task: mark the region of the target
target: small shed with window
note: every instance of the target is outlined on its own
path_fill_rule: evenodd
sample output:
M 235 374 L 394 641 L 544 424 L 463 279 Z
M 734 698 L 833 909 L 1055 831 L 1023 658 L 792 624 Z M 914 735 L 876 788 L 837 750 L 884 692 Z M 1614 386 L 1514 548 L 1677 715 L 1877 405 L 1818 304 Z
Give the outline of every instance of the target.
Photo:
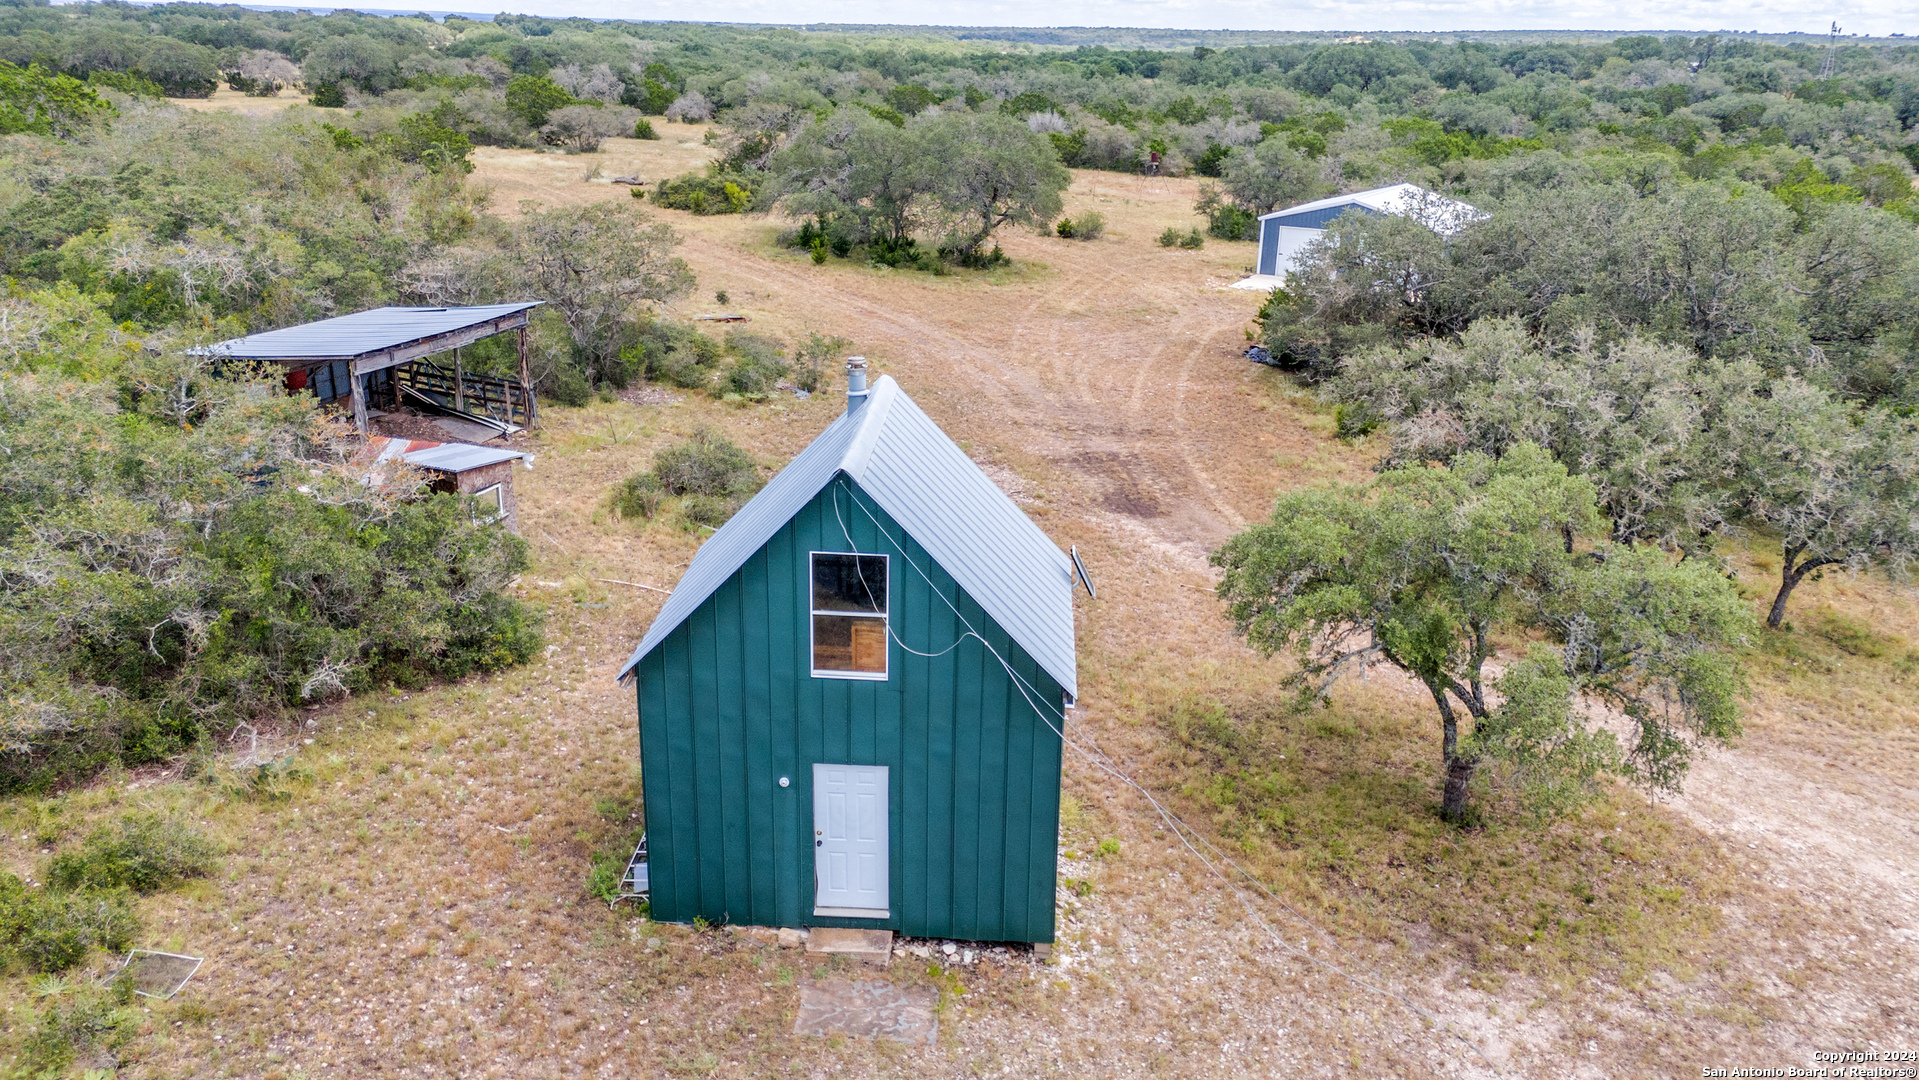
M 490 521 L 500 522 L 517 535 L 517 501 L 513 487 L 514 462 L 525 462 L 526 468 L 531 469 L 531 457 L 523 451 L 494 446 L 376 437 L 355 458 L 355 463 L 374 473 L 384 462 L 399 461 L 425 472 L 430 491 L 469 495 L 475 500 L 475 512 Z
M 702 546 L 621 673 L 637 690 L 652 913 L 656 919 L 790 927 L 839 925 L 972 940 L 1052 942 L 1063 732 L 1076 691 L 1072 561 L 887 377 L 867 389 L 862 363 L 849 371 L 849 409 Z

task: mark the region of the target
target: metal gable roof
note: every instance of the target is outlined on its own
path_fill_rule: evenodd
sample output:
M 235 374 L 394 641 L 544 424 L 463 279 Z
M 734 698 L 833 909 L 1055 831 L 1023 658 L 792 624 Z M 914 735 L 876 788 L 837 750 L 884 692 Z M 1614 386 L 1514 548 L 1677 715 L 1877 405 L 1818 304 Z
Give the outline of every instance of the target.
M 407 464 L 439 471 L 458 473 L 504 462 L 528 457 L 523 451 L 464 443 L 444 443 L 413 450 L 403 455 Z
M 840 473 L 845 472 L 958 583 L 960 587 L 1070 695 L 1077 698 L 1071 561 L 890 378 L 882 377 L 873 384 L 865 404 L 838 418 L 702 546 L 620 674 L 623 678 Z
M 413 466 L 449 473 L 458 473 L 516 459 L 531 459 L 525 452 L 511 449 L 457 442 L 444 443 L 393 437 L 373 438 L 353 459 L 356 464 L 372 465 L 398 458 Z
M 541 301 L 450 308 L 384 307 L 228 340 L 194 351 L 210 355 L 263 360 L 350 359 L 469 328 L 539 306 Z
M 1383 214 L 1409 217 L 1444 235 L 1451 235 L 1469 223 L 1487 216 L 1471 205 L 1445 197 L 1413 184 L 1403 183 L 1336 196 L 1287 208 L 1260 216 L 1259 221 L 1287 225 L 1298 223 L 1303 227 L 1323 227 L 1340 211 L 1355 207 Z

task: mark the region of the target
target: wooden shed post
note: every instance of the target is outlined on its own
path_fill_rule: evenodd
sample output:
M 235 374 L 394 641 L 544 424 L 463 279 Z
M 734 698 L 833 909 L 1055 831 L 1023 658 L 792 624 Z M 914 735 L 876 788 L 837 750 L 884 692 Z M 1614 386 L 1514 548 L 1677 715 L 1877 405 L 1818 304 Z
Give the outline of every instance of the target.
M 352 413 L 356 429 L 363 435 L 368 432 L 368 411 L 365 390 L 358 361 L 349 361 L 349 377 Z
M 521 387 L 528 428 L 534 426 L 536 418 L 533 392 L 530 385 L 527 339 L 528 329 L 525 324 L 518 328 L 516 335 Z M 507 413 L 510 420 L 510 408 Z
M 457 346 L 454 350 L 455 384 L 455 407 L 457 411 L 464 413 L 466 409 L 463 364 L 461 349 Z

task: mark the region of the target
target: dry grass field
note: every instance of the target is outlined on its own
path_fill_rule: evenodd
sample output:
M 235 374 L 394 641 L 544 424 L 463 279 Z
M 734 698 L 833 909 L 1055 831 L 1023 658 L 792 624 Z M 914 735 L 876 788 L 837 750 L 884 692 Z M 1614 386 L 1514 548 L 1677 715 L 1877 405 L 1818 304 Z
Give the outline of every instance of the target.
M 537 556 L 519 587 L 551 613 L 546 656 L 505 676 L 420 692 L 379 693 L 315 711 L 267 739 L 287 768 L 249 784 L 238 744 L 192 770 L 112 775 L 58 797 L 0 804 L 0 864 L 33 876 L 56 846 L 125 808 L 170 809 L 201 825 L 229 851 L 216 877 L 142 902 L 150 945 L 209 957 L 186 993 L 159 1004 L 118 1064 L 121 1077 L 573 1077 L 1698 1076 L 1702 1067 L 1807 1067 L 1818 1050 L 1919 1048 L 1919 805 L 1910 786 L 1919 760 L 1919 603 L 1880 579 L 1837 576 L 1799 590 L 1792 633 L 1756 643 L 1749 732 L 1735 749 L 1705 755 L 1681 799 L 1660 805 L 1629 789 L 1580 819 L 1537 832 L 1499 811 L 1465 834 L 1437 822 L 1438 738 L 1429 700 L 1383 670 L 1340 688 L 1333 708 L 1301 715 L 1280 707 L 1276 667 L 1235 642 L 1213 596 L 1206 552 L 1267 509 L 1276 489 L 1367 475 L 1376 450 L 1341 443 L 1311 394 L 1238 356 L 1258 296 L 1222 289 L 1252 260 L 1251 244 L 1161 249 L 1159 231 L 1194 224 L 1192 181 L 1077 173 L 1067 209 L 1104 212 L 1108 236 L 1091 244 L 1009 233 L 1013 269 L 939 276 L 811 261 L 775 247 L 776 221 L 654 212 L 680 229 L 700 287 L 680 313 L 714 310 L 717 289 L 764 334 L 841 334 L 900 384 L 1061 543 L 1079 545 L 1101 594 L 1079 600 L 1083 703 L 1068 734 L 1102 749 L 1278 892 L 1285 905 L 1216 877 L 1114 778 L 1069 752 L 1062 837 L 1061 946 L 1048 964 L 1021 959 L 941 969 L 903 958 L 879 977 L 941 988 L 941 1035 L 933 1048 L 793 1037 L 798 978 L 837 968 L 738 932 L 656 924 L 587 898 L 588 856 L 628 830 L 638 794 L 634 703 L 613 676 L 656 610 L 671 586 L 699 543 L 697 532 L 613 518 L 608 491 L 698 424 L 715 424 L 773 469 L 802 448 L 843 406 L 835 393 L 738 408 L 676 390 L 667 404 L 550 409 L 519 484 L 522 527 Z M 698 128 L 670 124 L 659 142 L 614 141 L 598 156 L 477 151 L 496 212 L 630 196 L 611 176 L 668 177 L 706 159 Z M 6 1044 L 21 1045 L 47 986 L 0 983 Z M 1778 552 L 1757 538 L 1733 555 L 1758 605 Z

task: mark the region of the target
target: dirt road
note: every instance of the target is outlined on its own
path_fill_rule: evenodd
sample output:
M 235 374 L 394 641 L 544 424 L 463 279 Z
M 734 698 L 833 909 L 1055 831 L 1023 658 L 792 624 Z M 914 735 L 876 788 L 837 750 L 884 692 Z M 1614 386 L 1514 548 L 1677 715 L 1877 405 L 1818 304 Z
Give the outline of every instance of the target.
M 1152 240 L 1167 225 L 1192 225 L 1193 182 L 1078 173 L 1066 210 L 1098 209 L 1109 219 L 1108 237 L 1090 244 L 1009 232 L 1002 243 L 1022 269 L 985 282 L 811 262 L 773 246 L 774 222 L 660 213 L 688 234 L 684 253 L 700 277 L 702 295 L 683 307 L 709 310 L 714 289 L 771 333 L 815 331 L 848 336 L 981 460 L 1006 467 L 1028 484 L 1032 509 L 1059 542 L 1078 544 L 1113 587 L 1083 622 L 1082 649 L 1186 663 L 1242 662 L 1210 596 L 1205 554 L 1238 527 L 1263 515 L 1276 488 L 1366 474 L 1367 458 L 1327 438 L 1329 421 L 1266 372 L 1237 358 L 1258 296 L 1224 289 L 1251 261 L 1251 245 L 1211 242 L 1201 253 L 1159 248 Z M 1629 1075 L 1649 1061 L 1673 1060 L 1673 1076 L 1710 1064 L 1809 1065 L 1813 1050 L 1866 1040 L 1910 1040 L 1914 933 L 1915 804 L 1905 784 L 1835 786 L 1834 772 L 1805 766 L 1770 740 L 1753 741 L 1704 757 L 1676 809 L 1739 851 L 1738 866 L 1764 877 L 1765 899 L 1731 902 L 1728 933 L 1752 935 L 1709 982 L 1595 989 L 1600 1006 L 1580 1015 L 1534 1001 L 1520 979 L 1493 993 L 1454 988 L 1444 956 L 1427 957 L 1414 997 L 1476 1040 L 1505 1068 L 1529 1075 Z M 1074 905 L 1063 964 L 1068 982 L 1098 989 L 1034 1028 L 1020 1018 L 976 1018 L 959 1041 L 1017 1072 L 1053 1064 L 1083 1075 L 1128 1075 L 1140 1069 L 1209 1076 L 1341 1071 L 1361 1062 L 1418 1073 L 1491 1074 L 1463 1042 L 1428 1032 L 1401 1007 L 1292 959 L 1250 928 L 1234 897 L 1146 823 L 1143 804 L 1079 766 L 1069 785 L 1124 818 L 1154 854 L 1130 888 Z M 482 162 L 478 178 L 498 184 L 499 203 L 530 197 L 553 203 L 628 196 L 557 166 Z M 1851 975 L 1841 990 L 1801 994 L 1778 979 L 1775 953 L 1783 948 Z M 669 137 L 671 147 L 613 144 L 602 173 L 663 171 L 648 155 L 686 162 L 694 141 Z M 1090 699 L 1083 728 L 1125 758 L 1151 741 Z M 1783 897 L 1808 897 L 1811 915 L 1787 928 L 1775 924 Z
M 1420 925 L 1330 939 L 1270 901 L 1249 901 L 1210 874 L 1133 793 L 1070 753 L 1060 875 L 1085 887 L 1063 890 L 1056 963 L 895 975 L 946 982 L 939 1045 L 918 1049 L 793 1038 L 794 978 L 814 962 L 735 936 L 639 922 L 583 897 L 581 880 L 596 839 L 618 829 L 634 799 L 634 701 L 612 678 L 697 545 L 697 534 L 607 519 L 605 493 L 698 423 L 717 422 L 767 463 L 788 460 L 840 410 L 830 394 L 736 409 L 676 391 L 662 404 L 555 409 L 538 437 L 536 469 L 517 475 L 522 529 L 537 555 L 520 588 L 551 612 L 546 654 L 527 666 L 457 686 L 366 695 L 305 717 L 298 759 L 313 778 L 293 804 L 206 803 L 235 851 L 228 877 L 203 890 L 148 898 L 152 924 L 211 960 L 167 1036 L 122 1075 L 594 1077 L 923 1076 L 1495 1076 L 1699 1076 L 1701 1067 L 1806 1067 L 1817 1049 L 1915 1047 L 1914 874 L 1919 838 L 1909 778 L 1919 758 L 1918 718 L 1880 687 L 1874 728 L 1849 720 L 1867 690 L 1840 685 L 1818 703 L 1767 690 L 1743 745 L 1702 760 L 1683 800 L 1654 816 L 1697 848 L 1713 841 L 1727 884 L 1719 927 L 1645 975 L 1475 979 L 1454 938 Z M 776 247 L 777 221 L 655 212 L 679 229 L 700 289 L 678 313 L 737 309 L 757 332 L 841 334 L 901 385 L 1060 542 L 1081 548 L 1101 597 L 1078 600 L 1082 702 L 1068 730 L 1145 775 L 1168 742 L 1138 687 L 1173 672 L 1192 686 L 1263 668 L 1231 635 L 1212 594 L 1206 552 L 1267 509 L 1276 488 L 1368 475 L 1370 454 L 1332 439 L 1330 417 L 1287 381 L 1238 357 L 1258 296 L 1224 289 L 1251 261 L 1251 245 L 1210 242 L 1199 252 L 1160 248 L 1160 231 L 1193 226 L 1194 182 L 1078 173 L 1066 209 L 1104 213 L 1107 237 L 1086 243 L 1011 231 L 1001 238 L 1014 269 L 946 277 L 811 260 Z M 711 158 L 700 126 L 662 125 L 658 142 L 610 141 L 605 154 L 576 157 L 482 148 L 473 157 L 496 211 L 632 197 L 612 176 L 672 176 Z M 1801 592 L 1919 639 L 1912 600 L 1869 585 L 1820 583 Z M 1384 678 L 1344 691 L 1379 708 L 1423 716 L 1431 703 Z M 127 797 L 197 800 L 196 787 L 129 784 Z M 1111 837 L 1121 850 L 1100 859 L 1089 843 Z

